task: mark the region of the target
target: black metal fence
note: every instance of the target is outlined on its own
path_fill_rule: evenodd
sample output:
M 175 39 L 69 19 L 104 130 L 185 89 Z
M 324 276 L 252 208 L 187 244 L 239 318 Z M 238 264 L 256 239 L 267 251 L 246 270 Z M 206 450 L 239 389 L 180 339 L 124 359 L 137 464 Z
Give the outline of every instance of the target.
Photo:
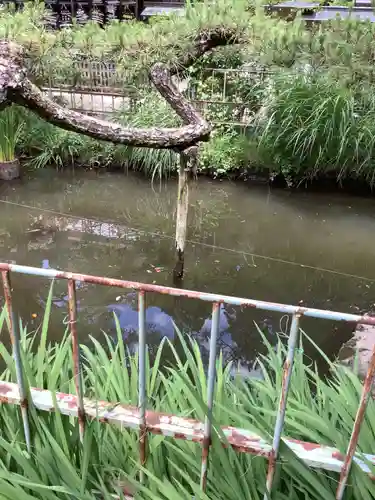
M 157 8 L 159 14 L 163 12 L 163 8 L 167 12 L 172 8 L 180 8 L 184 6 L 184 0 L 45 0 L 45 4 L 48 11 L 47 22 L 51 28 L 61 28 L 69 26 L 72 22 L 73 18 L 80 24 L 84 24 L 89 20 L 104 24 L 114 19 L 125 20 L 134 17 L 138 19 L 146 18 L 148 15 L 144 10 L 150 8 Z M 13 5 L 16 10 L 22 9 L 25 2 L 20 0 L 3 0 L 2 3 L 8 5 Z

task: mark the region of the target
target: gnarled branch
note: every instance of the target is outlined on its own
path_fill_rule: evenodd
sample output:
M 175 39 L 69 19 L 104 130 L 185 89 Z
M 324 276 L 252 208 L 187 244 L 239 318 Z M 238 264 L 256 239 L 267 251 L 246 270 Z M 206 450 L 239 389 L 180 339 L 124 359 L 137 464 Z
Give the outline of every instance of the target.
M 0 109 L 13 102 L 23 105 L 51 123 L 61 128 L 83 134 L 97 139 L 125 145 L 152 148 L 171 149 L 182 151 L 200 142 L 208 139 L 211 131 L 211 126 L 182 94 L 172 81 L 171 77 L 178 72 L 178 67 L 170 67 L 165 64 L 159 63 L 154 64 L 150 70 L 149 75 L 156 88 L 183 121 L 184 125 L 178 128 L 162 128 L 154 127 L 145 129 L 128 127 L 70 110 L 56 103 L 47 96 L 28 78 L 24 65 L 25 52 L 22 48 L 7 40 L 1 40 L 0 45 Z M 239 42 L 233 30 L 220 27 L 212 30 L 202 32 L 194 41 L 191 49 L 181 61 L 179 67 L 185 68 L 192 64 L 205 53 L 218 46 Z

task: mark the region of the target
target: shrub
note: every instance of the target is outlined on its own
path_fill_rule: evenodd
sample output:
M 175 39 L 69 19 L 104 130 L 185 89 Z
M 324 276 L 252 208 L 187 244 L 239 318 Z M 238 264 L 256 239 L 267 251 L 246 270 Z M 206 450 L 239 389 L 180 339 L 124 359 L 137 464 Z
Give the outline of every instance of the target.
M 237 173 L 247 166 L 248 160 L 247 154 L 250 142 L 245 135 L 234 131 L 230 132 L 223 132 L 217 131 L 212 134 L 211 138 L 208 142 L 201 145 L 199 157 L 199 171 L 205 173 L 209 173 L 215 177 L 222 177 Z
M 347 87 L 323 74 L 319 74 L 309 77 L 295 74 L 274 79 L 273 89 L 266 104 L 266 120 L 258 123 L 259 145 L 260 151 L 276 169 L 296 180 L 310 179 L 322 175 L 335 175 L 339 181 L 345 178 L 363 178 L 372 185 L 374 181 L 375 139 L 375 92 L 371 89 L 365 90 L 356 86 Z

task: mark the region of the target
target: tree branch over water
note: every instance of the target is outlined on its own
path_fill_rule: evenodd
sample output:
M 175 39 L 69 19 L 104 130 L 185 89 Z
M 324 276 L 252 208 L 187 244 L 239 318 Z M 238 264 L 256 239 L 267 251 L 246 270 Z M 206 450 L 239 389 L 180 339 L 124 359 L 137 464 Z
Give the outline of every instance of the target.
M 43 93 L 40 88 L 29 79 L 25 66 L 27 53 L 22 46 L 8 40 L 0 40 L 0 110 L 13 102 L 28 108 L 49 122 L 61 128 L 86 135 L 97 139 L 125 145 L 150 148 L 171 149 L 178 151 L 183 151 L 199 142 L 208 140 L 211 130 L 211 126 L 184 96 L 172 81 L 172 76 L 187 68 L 206 53 L 217 47 L 239 42 L 238 33 L 233 29 L 222 27 L 218 27 L 202 31 L 193 41 L 191 47 L 181 59 L 177 65 L 169 65 L 161 62 L 153 64 L 149 71 L 149 77 L 162 97 L 163 97 L 182 120 L 183 124 L 180 128 L 166 128 L 152 127 L 147 129 L 127 127 L 117 123 L 104 120 L 73 111 L 58 104 Z

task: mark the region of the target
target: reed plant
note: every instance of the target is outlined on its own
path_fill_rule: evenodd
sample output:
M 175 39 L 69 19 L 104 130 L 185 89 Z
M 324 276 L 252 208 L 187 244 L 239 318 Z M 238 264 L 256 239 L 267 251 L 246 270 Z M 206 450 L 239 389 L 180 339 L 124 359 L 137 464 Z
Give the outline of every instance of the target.
M 355 86 L 348 87 L 328 74 L 315 73 L 310 76 L 298 74 L 277 77 L 273 79 L 272 89 L 265 104 L 266 118 L 258 123 L 258 142 L 260 150 L 271 164 L 275 165 L 277 169 L 297 182 L 318 177 L 335 177 L 339 182 L 345 179 L 365 179 L 368 184 L 373 185 L 375 178 L 375 96 L 374 89 Z
M 162 127 L 164 128 L 180 126 L 178 117 L 164 100 L 158 96 L 153 89 L 147 87 L 139 90 L 137 100 L 132 108 L 121 111 L 114 116 L 116 120 L 135 128 L 143 128 Z M 133 169 L 143 171 L 145 174 L 153 179 L 157 177 L 161 178 L 170 176 L 172 173 L 176 172 L 179 160 L 179 155 L 173 151 L 162 149 L 152 149 L 132 147 L 120 147 L 121 155 L 127 158 L 128 165 Z
M 16 149 L 19 143 L 23 129 L 24 124 L 16 106 L 12 105 L 4 110 L 0 113 L 0 162 L 9 162 L 16 159 Z
M 42 500 L 111 498 L 112 493 L 121 496 L 124 483 L 134 491 L 135 498 L 158 500 L 216 499 L 261 500 L 264 493 L 267 465 L 265 458 L 238 453 L 219 444 L 220 425 L 233 425 L 251 430 L 270 441 L 272 436 L 286 350 L 281 338 L 275 347 L 263 336 L 266 352 L 257 359 L 263 375 L 261 379 L 244 379 L 234 374 L 232 365 L 223 366 L 221 354 L 217 360 L 215 403 L 213 410 L 214 437 L 210 455 L 207 493 L 201 493 L 199 486 L 201 447 L 195 443 L 151 435 L 148 442 L 148 458 L 145 466 L 146 482 L 143 487 L 136 481 L 139 470 L 139 445 L 137 432 L 103 424 L 96 420 L 87 423 L 83 445 L 80 443 L 77 420 L 56 412 L 50 413 L 29 409 L 32 434 L 32 452 L 28 453 L 25 445 L 19 408 L 3 403 L 0 408 L 0 498 L 26 500 L 33 498 Z M 322 379 L 315 365 L 304 358 L 302 341 L 296 355 L 284 432 L 289 437 L 334 446 L 345 452 L 353 424 L 362 388 L 361 383 L 355 374 L 333 363 L 315 346 L 331 368 L 330 379 Z M 147 356 L 146 379 L 148 407 L 154 410 L 202 420 L 206 413 L 206 371 L 198 342 L 179 331 L 176 344 L 164 339 L 155 354 Z M 111 336 L 103 333 L 101 339 L 93 338 L 81 345 L 84 390 L 87 397 L 125 404 L 137 405 L 138 357 L 128 351 L 117 319 L 116 332 Z M 27 385 L 57 391 L 74 393 L 71 341 L 67 332 L 59 343 L 49 343 L 48 336 L 52 291 L 47 302 L 44 319 L 39 329 L 32 334 L 21 322 L 22 358 Z M 280 500 L 334 500 L 338 477 L 336 473 L 308 468 L 283 444 L 272 498 Z M 346 493 L 346 500 L 369 500 L 374 498 L 375 488 L 371 479 L 354 464 Z M 360 433 L 358 451 L 371 453 L 375 435 L 375 404 L 371 399 Z M 5 368 L 0 379 L 14 382 L 16 378 L 14 363 L 9 349 L 1 342 L 0 355 Z M 5 339 L 6 315 L 4 310 L 0 317 L 0 326 Z M 303 332 L 303 342 L 313 342 Z M 166 359 L 173 359 L 166 366 Z

